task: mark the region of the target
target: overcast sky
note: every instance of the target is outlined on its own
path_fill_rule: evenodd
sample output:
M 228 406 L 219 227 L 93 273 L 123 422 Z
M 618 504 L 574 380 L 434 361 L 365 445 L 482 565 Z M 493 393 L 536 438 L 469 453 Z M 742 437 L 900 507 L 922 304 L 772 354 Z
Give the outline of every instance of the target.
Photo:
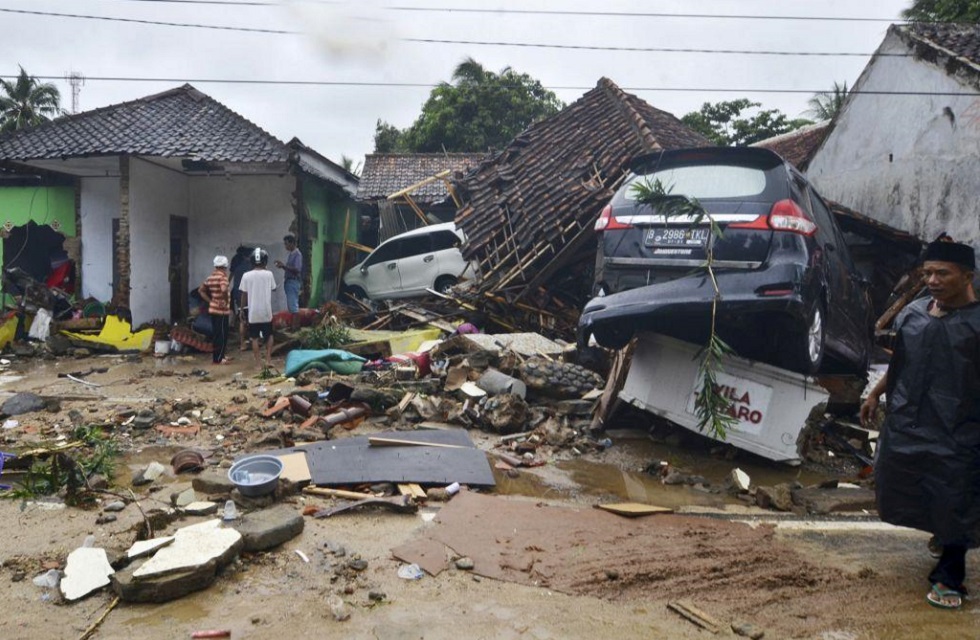
M 540 10 L 575 12 L 663 13 L 874 18 L 894 21 L 911 0 L 614 0 L 594 1 L 496 0 L 362 0 L 355 2 L 241 0 L 237 2 L 265 2 L 265 6 L 184 0 L 0 0 L 0 9 L 6 9 L 300 32 L 288 34 L 230 31 L 0 12 L 0 75 L 15 75 L 18 63 L 33 75 L 61 78 L 71 69 L 88 77 L 80 92 L 80 111 L 154 94 L 187 81 L 284 141 L 295 136 L 337 162 L 343 153 L 359 161 L 373 150 L 374 125 L 379 118 L 404 128 L 416 118 L 430 89 L 422 87 L 374 86 L 305 86 L 213 83 L 204 80 L 253 80 L 436 84 L 449 78 L 453 68 L 468 55 L 494 71 L 508 66 L 537 78 L 568 104 L 605 76 L 659 108 L 679 116 L 706 102 L 747 97 L 795 117 L 806 109 L 807 93 L 753 93 L 757 89 L 828 90 L 835 81 L 854 82 L 867 62 L 868 56 L 794 56 L 616 51 L 409 42 L 409 38 L 576 46 L 873 53 L 886 33 L 887 21 L 824 21 L 604 15 L 532 15 L 513 11 Z M 404 10 L 408 8 L 493 9 L 491 13 Z M 71 105 L 71 89 L 63 79 L 56 79 L 65 108 Z M 101 77 L 149 78 L 144 81 L 97 80 Z

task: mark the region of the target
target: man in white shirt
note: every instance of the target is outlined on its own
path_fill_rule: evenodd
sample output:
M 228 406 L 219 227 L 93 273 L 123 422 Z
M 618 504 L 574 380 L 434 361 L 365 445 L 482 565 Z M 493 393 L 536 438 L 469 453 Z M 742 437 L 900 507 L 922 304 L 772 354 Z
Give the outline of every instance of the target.
M 253 356 L 256 362 L 260 360 L 259 349 L 260 339 L 265 341 L 265 351 L 263 365 L 267 367 L 270 363 L 273 344 L 272 307 L 272 292 L 277 288 L 274 276 L 267 268 L 269 253 L 257 247 L 250 258 L 254 268 L 243 275 L 240 285 L 242 307 L 247 309 L 249 328 L 249 334 L 251 338 Z

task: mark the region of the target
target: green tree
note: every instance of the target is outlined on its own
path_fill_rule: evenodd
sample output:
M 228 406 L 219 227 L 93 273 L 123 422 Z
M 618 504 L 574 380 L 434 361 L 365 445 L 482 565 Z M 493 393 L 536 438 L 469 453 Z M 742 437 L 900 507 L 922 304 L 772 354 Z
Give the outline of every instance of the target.
M 722 146 L 745 146 L 813 123 L 805 118 L 791 119 L 777 109 L 759 110 L 751 115 L 745 112 L 758 109 L 762 104 L 744 98 L 736 100 L 713 103 L 704 103 L 699 111 L 688 113 L 681 118 L 684 123 L 716 144 Z
M 0 132 L 5 132 L 39 124 L 64 113 L 60 107 L 60 93 L 54 85 L 49 83 L 42 83 L 28 73 L 20 66 L 20 73 L 14 81 L 0 79 Z
M 980 1 L 976 0 L 913 0 L 910 7 L 902 12 L 902 17 L 909 22 L 947 22 L 980 23 Z
M 402 131 L 393 125 L 384 121 L 379 119 L 376 124 L 376 130 L 374 138 L 375 144 L 375 152 L 380 153 L 392 153 L 409 151 L 405 145 L 404 135 Z
M 818 121 L 833 119 L 841 109 L 849 91 L 846 81 L 839 85 L 835 80 L 833 87 L 830 91 L 824 91 L 815 93 L 808 101 L 809 109 L 804 113 Z
M 544 88 L 540 82 L 525 74 L 519 73 L 508 67 L 497 73 L 487 70 L 472 58 L 468 58 L 454 69 L 451 83 L 443 82 L 433 89 L 418 118 L 411 126 L 402 131 L 385 122 L 379 120 L 376 128 L 375 151 L 451 152 L 483 151 L 504 146 L 533 122 L 560 111 L 564 106 L 554 93 Z

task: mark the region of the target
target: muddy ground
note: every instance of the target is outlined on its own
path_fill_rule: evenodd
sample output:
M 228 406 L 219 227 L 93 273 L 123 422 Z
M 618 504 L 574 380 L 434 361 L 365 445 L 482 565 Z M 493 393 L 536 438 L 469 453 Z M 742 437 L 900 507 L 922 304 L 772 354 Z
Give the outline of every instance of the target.
M 547 544 L 564 536 L 589 552 L 550 563 L 547 587 L 528 579 L 496 580 L 454 568 L 416 581 L 401 580 L 390 549 L 437 531 L 437 504 L 412 515 L 372 512 L 347 514 L 321 520 L 306 519 L 305 533 L 271 552 L 241 555 L 208 589 L 166 604 L 144 605 L 120 604 L 107 615 L 94 638 L 181 638 L 201 629 L 230 629 L 234 638 L 317 637 L 388 638 L 704 638 L 707 634 L 666 608 L 667 601 L 688 600 L 726 624 L 744 620 L 766 631 L 766 638 L 980 638 L 980 609 L 970 600 L 959 613 L 931 609 L 924 600 L 931 560 L 925 552 L 925 534 L 884 526 L 868 514 L 811 519 L 759 510 L 731 497 L 683 486 L 665 486 L 643 470 L 653 461 L 666 460 L 697 472 L 718 486 L 734 465 L 741 467 L 760 485 L 796 480 L 809 484 L 823 479 L 821 473 L 769 464 L 748 456 L 730 460 L 649 441 L 644 431 L 614 430 L 612 448 L 579 456 L 561 451 L 549 464 L 508 477 L 500 473 L 494 499 L 560 508 L 588 509 L 598 501 L 633 500 L 673 507 L 685 515 L 655 516 L 626 524 L 575 532 L 568 526 L 528 553 L 547 554 Z M 201 433 L 172 438 L 122 425 L 113 428 L 125 452 L 114 480 L 115 491 L 127 493 L 130 475 L 153 460 L 168 464 L 171 454 L 188 446 L 209 450 L 217 467 L 246 451 L 272 445 L 282 425 L 253 416 L 269 394 L 285 387 L 254 379 L 256 368 L 248 357 L 214 368 L 203 355 L 162 359 L 101 357 L 15 364 L 0 378 L 0 397 L 24 390 L 62 399 L 59 410 L 18 416 L 18 427 L 0 432 L 3 451 L 70 434 L 71 411 L 80 412 L 88 423 L 112 423 L 135 408 L 172 406 L 179 399 L 200 412 Z M 101 512 L 41 501 L 1 500 L 0 505 L 0 638 L 79 638 L 114 599 L 108 589 L 70 605 L 31 582 L 47 568 L 62 566 L 66 555 L 91 533 L 110 553 L 121 553 L 133 542 L 144 520 L 132 503 L 112 523 L 95 524 Z M 189 477 L 168 475 L 153 485 L 133 488 L 143 510 L 168 507 L 171 493 L 189 484 Z M 368 563 L 356 576 L 338 571 L 344 561 L 331 552 L 339 544 Z M 351 618 L 339 623 L 327 603 L 334 594 L 342 596 Z M 107 367 L 84 378 L 98 388 L 59 378 L 56 374 Z M 309 504 L 326 505 L 328 500 L 293 495 L 285 499 L 298 510 Z M 477 445 L 490 450 L 498 437 L 472 431 Z M 188 517 L 167 526 L 166 532 L 198 520 Z M 383 428 L 380 423 L 360 425 L 354 433 Z M 971 576 L 980 568 L 971 556 Z

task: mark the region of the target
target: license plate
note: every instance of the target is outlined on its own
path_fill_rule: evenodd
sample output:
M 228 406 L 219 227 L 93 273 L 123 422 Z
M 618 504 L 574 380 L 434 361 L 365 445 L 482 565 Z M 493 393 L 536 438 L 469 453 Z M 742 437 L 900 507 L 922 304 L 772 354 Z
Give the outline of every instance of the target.
M 705 246 L 710 233 L 710 228 L 665 227 L 667 228 L 656 228 L 648 230 L 644 241 L 647 246 L 690 247 L 696 247 Z

